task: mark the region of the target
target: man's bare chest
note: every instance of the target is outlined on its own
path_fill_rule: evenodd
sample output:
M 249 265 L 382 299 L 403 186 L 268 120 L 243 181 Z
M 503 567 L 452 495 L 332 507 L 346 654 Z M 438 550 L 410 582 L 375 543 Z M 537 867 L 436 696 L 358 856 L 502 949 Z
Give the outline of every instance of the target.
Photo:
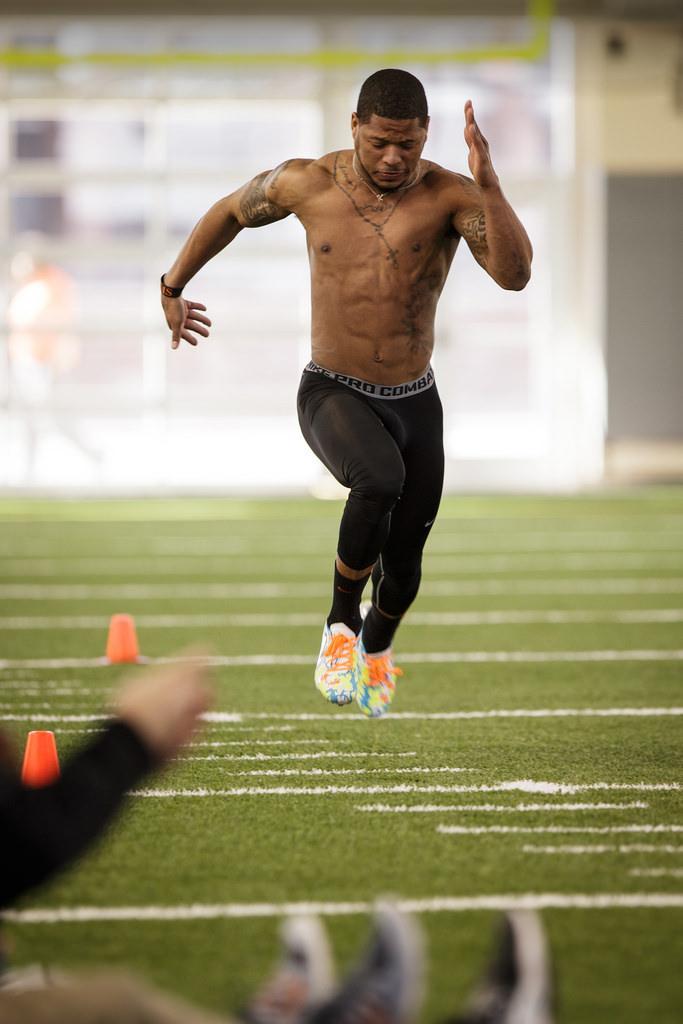
M 337 264 L 349 261 L 355 262 L 380 256 L 393 265 L 400 259 L 412 263 L 435 258 L 452 247 L 453 235 L 447 211 L 425 201 L 423 197 L 403 193 L 385 195 L 382 199 L 364 187 L 351 190 L 328 190 L 325 195 L 310 203 L 300 217 L 307 233 L 309 254 L 316 263 L 320 260 Z

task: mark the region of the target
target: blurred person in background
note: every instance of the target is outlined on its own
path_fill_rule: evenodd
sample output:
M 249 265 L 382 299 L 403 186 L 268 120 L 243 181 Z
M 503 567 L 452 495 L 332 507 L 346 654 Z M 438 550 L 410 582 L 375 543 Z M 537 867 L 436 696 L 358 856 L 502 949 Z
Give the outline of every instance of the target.
M 76 285 L 68 272 L 38 255 L 34 239 L 23 238 L 23 247 L 14 257 L 11 263 L 12 295 L 7 307 L 8 345 L 12 399 L 21 409 L 26 430 L 26 478 L 29 483 L 33 476 L 41 442 L 51 435 L 62 436 L 90 461 L 99 462 L 99 456 L 80 435 L 67 415 L 51 407 L 58 379 L 78 367 L 81 360 L 81 344 L 76 329 L 78 302 Z
M 334 573 L 332 606 L 326 620 L 315 675 L 316 686 L 328 700 L 341 706 L 355 699 L 364 713 L 375 718 L 388 711 L 400 671 L 393 662 L 392 643 L 401 619 L 417 595 L 421 577 L 422 552 L 440 505 L 444 466 L 442 409 L 431 366 L 436 308 L 459 241 L 464 237 L 476 261 L 503 289 L 520 290 L 529 282 L 532 248 L 524 228 L 506 200 L 470 101 L 465 104 L 465 136 L 472 179 L 421 158 L 430 122 L 424 88 L 414 75 L 399 69 L 383 69 L 364 82 L 351 121 L 353 148 L 328 154 L 319 159 L 293 159 L 260 174 L 236 192 L 218 201 L 199 221 L 172 266 L 161 278 L 162 304 L 175 350 L 182 340 L 194 346 L 212 325 L 203 304 L 181 298 L 183 289 L 204 264 L 231 243 L 241 230 L 271 224 L 294 213 L 306 229 L 312 288 L 312 361 L 305 367 L 298 395 L 299 422 L 307 443 L 335 478 L 350 490 L 341 522 Z M 372 576 L 372 604 L 363 622 L 360 609 L 362 591 Z

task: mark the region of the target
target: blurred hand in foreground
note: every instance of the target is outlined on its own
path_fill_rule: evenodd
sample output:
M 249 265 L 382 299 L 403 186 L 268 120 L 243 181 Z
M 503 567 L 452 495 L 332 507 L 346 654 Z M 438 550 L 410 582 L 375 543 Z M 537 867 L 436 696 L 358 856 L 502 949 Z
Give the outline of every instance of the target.
M 179 748 L 188 743 L 201 724 L 200 715 L 211 707 L 215 698 L 211 672 L 202 653 L 192 651 L 183 656 L 183 660 L 169 664 L 157 666 L 125 680 L 113 702 L 113 713 L 134 729 L 156 757 L 165 760 L 173 756 Z

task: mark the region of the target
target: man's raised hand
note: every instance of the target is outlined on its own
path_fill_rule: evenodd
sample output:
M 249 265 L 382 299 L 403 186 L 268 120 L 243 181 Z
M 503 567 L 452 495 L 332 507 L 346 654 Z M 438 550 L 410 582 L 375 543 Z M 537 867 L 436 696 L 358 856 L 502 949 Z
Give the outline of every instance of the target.
M 198 343 L 197 334 L 208 339 L 211 320 L 202 313 L 206 311 L 206 306 L 200 303 L 188 301 L 181 297 L 171 298 L 163 296 L 162 304 L 168 325 L 172 332 L 171 348 L 178 349 L 181 339 L 196 347 Z
M 467 99 L 464 107 L 465 119 L 464 137 L 469 150 L 468 157 L 468 163 L 472 176 L 477 184 L 482 188 L 497 187 L 499 183 L 499 179 L 493 168 L 489 150 L 488 142 L 481 132 L 475 119 L 472 101 Z

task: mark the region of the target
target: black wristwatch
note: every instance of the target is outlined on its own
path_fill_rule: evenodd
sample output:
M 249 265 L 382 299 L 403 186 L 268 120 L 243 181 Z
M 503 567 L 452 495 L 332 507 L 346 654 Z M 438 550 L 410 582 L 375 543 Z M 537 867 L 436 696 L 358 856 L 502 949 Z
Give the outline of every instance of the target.
M 161 274 L 161 291 L 164 296 L 172 298 L 180 297 L 182 294 L 183 288 L 171 287 L 165 283 L 165 274 Z

